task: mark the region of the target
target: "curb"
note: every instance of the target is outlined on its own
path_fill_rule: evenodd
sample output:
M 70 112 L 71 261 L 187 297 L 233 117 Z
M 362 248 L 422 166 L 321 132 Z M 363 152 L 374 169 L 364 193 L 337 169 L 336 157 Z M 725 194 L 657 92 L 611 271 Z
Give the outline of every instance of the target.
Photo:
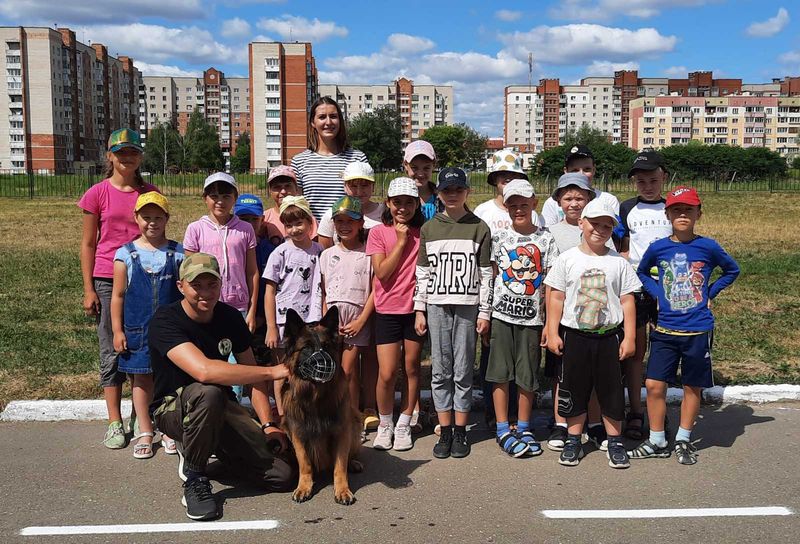
M 81 421 L 102 420 L 107 418 L 105 400 L 37 400 L 33 401 L 19 400 L 10 402 L 0 416 L 0 421 L 67 421 L 74 420 Z M 761 403 L 800 401 L 800 385 L 782 384 L 778 385 L 718 386 L 703 390 L 703 401 L 710 404 Z M 673 405 L 680 404 L 684 395 L 681 388 L 668 388 L 667 403 Z M 551 391 L 539 396 L 537 404 L 541 407 L 552 407 Z M 129 417 L 131 412 L 131 400 L 122 400 L 122 417 Z M 483 405 L 481 390 L 474 390 L 474 399 L 477 405 Z M 421 400 L 426 401 L 432 396 L 430 390 L 424 390 L 420 392 Z M 643 387 L 642 392 L 643 399 L 646 393 Z

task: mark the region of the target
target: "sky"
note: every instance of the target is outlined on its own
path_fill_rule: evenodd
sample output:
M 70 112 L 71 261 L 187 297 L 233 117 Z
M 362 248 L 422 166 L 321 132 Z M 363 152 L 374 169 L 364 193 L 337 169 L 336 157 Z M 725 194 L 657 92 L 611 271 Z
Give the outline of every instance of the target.
M 638 69 L 640 77 L 685 77 L 689 71 L 712 70 L 716 77 L 742 78 L 745 83 L 769 82 L 773 77 L 800 76 L 800 2 L 793 0 L 533 0 L 498 2 L 471 0 L 338 1 L 262 0 L 117 0 L 110 2 L 75 0 L 0 0 L 0 25 L 71 27 L 81 42 L 106 44 L 110 54 L 131 56 L 145 75 L 198 75 L 212 65 L 230 76 L 247 77 L 247 44 L 251 41 L 311 41 L 321 83 L 389 83 L 401 75 L 421 84 L 435 83 L 454 86 L 455 122 L 464 122 L 489 137 L 502 137 L 504 86 L 528 83 L 528 53 L 533 53 L 533 83 L 542 78 L 560 78 L 563 84 L 575 83 L 585 76 L 612 75 L 616 69 Z

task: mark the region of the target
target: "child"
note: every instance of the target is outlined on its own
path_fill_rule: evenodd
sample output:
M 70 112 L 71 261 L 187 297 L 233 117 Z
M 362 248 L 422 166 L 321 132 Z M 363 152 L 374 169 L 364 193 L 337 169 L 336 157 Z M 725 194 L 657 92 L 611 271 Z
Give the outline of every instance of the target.
M 156 191 L 139 195 L 134 210 L 134 217 L 142 235 L 121 247 L 115 254 L 113 289 L 111 303 L 111 313 L 114 347 L 118 355 L 119 371 L 131 375 L 133 404 L 140 430 L 137 443 L 134 447 L 133 456 L 139 460 L 153 457 L 152 443 L 154 435 L 152 422 L 149 416 L 149 408 L 153 398 L 154 384 L 148 344 L 148 331 L 150 320 L 158 306 L 175 302 L 182 298 L 177 286 L 178 271 L 183 259 L 183 247 L 176 242 L 166 238 L 165 230 L 169 217 L 169 206 L 166 198 Z M 162 442 L 166 454 L 176 454 L 175 441 L 163 434 Z
M 380 422 L 372 447 L 379 450 L 408 450 L 413 446 L 411 435 L 411 420 L 419 390 L 420 356 L 424 337 L 415 331 L 413 298 L 415 286 L 415 266 L 419 249 L 420 229 L 424 221 L 420 206 L 419 192 L 413 179 L 402 177 L 392 179 L 387 192 L 386 209 L 382 217 L 382 225 L 373 227 L 368 238 L 366 252 L 371 258 L 374 276 L 375 332 L 379 372 L 376 394 Z M 401 411 L 396 428 L 393 425 L 394 392 L 401 352 L 404 356 L 404 368 L 406 376 L 405 394 L 401 396 Z
M 545 284 L 551 287 L 547 319 L 547 348 L 555 354 L 562 356 L 562 368 L 557 399 L 559 414 L 568 420 L 568 436 L 558 463 L 569 466 L 578 465 L 583 454 L 581 439 L 589 400 L 593 388 L 597 393 L 608 438 L 607 455 L 611 468 L 627 468 L 631 465 L 620 434 L 625 405 L 619 361 L 632 355 L 635 345 L 635 311 L 633 292 L 641 288 L 641 284 L 629 262 L 605 245 L 617 221 L 615 212 L 598 199 L 593 199 L 583 210 L 580 223 L 583 235 L 582 244 L 559 255 L 545 279 Z
M 100 359 L 100 382 L 107 407 L 109 425 L 102 444 L 111 449 L 125 448 L 126 441 L 121 412 L 122 385 L 126 379 L 126 374 L 118 370 L 118 360 L 114 349 L 111 316 L 111 299 L 114 271 L 114 256 L 119 247 L 139 236 L 139 228 L 134 219 L 133 211 L 140 194 L 158 190 L 155 186 L 144 183 L 140 171 L 143 150 L 138 133 L 125 128 L 114 131 L 109 137 L 106 157 L 107 161 L 103 175 L 104 179 L 87 190 L 77 204 L 83 211 L 80 257 L 84 293 L 83 306 L 86 316 L 96 316 Z M 131 421 L 131 432 L 135 432 Z
M 371 228 L 380 224 L 384 208 L 383 204 L 374 202 L 370 200 L 373 194 L 375 181 L 373 168 L 367 163 L 361 162 L 351 162 L 345 168 L 343 174 L 344 187 L 346 195 L 359 200 L 363 217 L 365 231 L 368 232 Z M 330 248 L 334 243 L 334 223 L 332 214 L 332 210 L 327 210 L 323 215 L 319 224 L 318 241 L 324 248 Z
M 477 336 L 488 332 L 490 313 L 489 305 L 491 277 L 491 236 L 488 226 L 465 207 L 469 189 L 465 172 L 457 168 L 445 168 L 438 175 L 437 195 L 444 205 L 444 212 L 438 213 L 422 227 L 416 273 L 417 286 L 414 301 L 416 334 L 424 335 L 430 322 L 432 373 L 432 395 L 441 428 L 439 440 L 432 451 L 436 458 L 465 457 L 471 452 L 466 433 L 472 397 L 473 369 Z
M 268 179 L 268 187 L 269 195 L 275 205 L 264 212 L 261 236 L 266 238 L 276 247 L 282 243 L 286 237 L 285 228 L 280 220 L 280 207 L 284 198 L 288 196 L 299 196 L 300 194 L 294 170 L 290 167 L 283 164 L 270 169 Z M 310 238 L 314 239 L 317 235 L 317 222 L 312 216 L 312 224 Z
M 540 362 L 541 346 L 546 344 L 546 335 L 543 331 L 545 301 L 543 280 L 558 252 L 553 237 L 548 231 L 540 229 L 531 221 L 535 200 L 534 189 L 527 180 L 515 179 L 504 186 L 504 202 L 512 222 L 510 228 L 499 231 L 492 236 L 492 259 L 495 264 L 494 290 L 492 300 L 491 349 L 485 379 L 493 385 L 493 401 L 497 424 L 497 440 L 502 450 L 513 457 L 534 456 L 543 453 L 535 439 L 530 424 L 535 392 L 538 388 L 537 374 Z M 512 432 L 509 425 L 509 382 L 515 382 L 518 392 L 517 432 Z
M 422 140 L 417 140 L 408 144 L 404 153 L 403 167 L 407 175 L 414 180 L 419 194 L 422 213 L 426 221 L 431 219 L 441 208 L 437 198 L 435 185 L 431 180 L 433 172 L 436 166 L 436 155 L 433 147 L 429 142 Z
M 564 173 L 582 173 L 587 177 L 591 186 L 596 172 L 595 161 L 591 151 L 586 145 L 578 144 L 569 149 L 565 158 Z M 563 211 L 555 200 L 547 199 L 543 205 L 542 214 L 546 226 L 548 227 L 561 221 L 564 216 Z M 598 189 L 593 189 L 595 197 L 604 201 L 604 203 L 615 211 L 615 213 L 619 213 L 620 204 L 617 198 L 610 193 L 602 191 Z
M 374 310 L 374 303 L 372 289 L 372 270 L 371 259 L 366 255 L 364 222 L 360 200 L 346 195 L 336 203 L 331 212 L 339 242 L 323 252 L 320 258 L 320 267 L 322 275 L 324 296 L 322 314 L 326 313 L 329 306 L 336 306 L 339 311 L 340 334 L 343 338 L 341 363 L 349 384 L 351 405 L 358 411 L 359 407 L 359 375 L 358 371 L 359 355 L 371 345 L 372 329 L 371 317 Z
M 624 202 L 620 207 L 620 253 L 628 259 L 633 267 L 637 268 L 643 254 L 654 241 L 670 236 L 672 228 L 664 212 L 665 202 L 662 196 L 662 189 L 668 175 L 662 155 L 654 151 L 649 150 L 638 153 L 629 174 L 639 195 Z M 637 344 L 634 356 L 624 362 L 630 407 L 626 420 L 626 437 L 640 441 L 643 437 L 644 416 L 641 397 L 643 362 L 647 346 L 647 327 L 649 323 L 655 323 L 657 316 L 657 306 L 654 298 L 643 291 L 636 294 L 636 310 Z
M 689 465 L 697 463 L 696 449 L 691 443 L 691 433 L 700 409 L 702 388 L 713 387 L 711 352 L 714 324 L 710 303 L 722 290 L 732 284 L 740 272 L 737 263 L 716 241 L 695 234 L 694 228 L 701 215 L 701 202 L 695 188 L 679 187 L 666 196 L 666 214 L 672 225 L 673 232 L 671 236 L 653 242 L 645 252 L 639 264 L 638 275 L 648 293 L 658 300 L 658 323 L 650 336 L 650 354 L 647 370 L 647 404 L 650 427 L 650 437 L 630 453 L 631 458 L 669 457 L 670 453 L 665 433 L 665 420 L 667 383 L 676 383 L 676 372 L 680 362 L 684 396 L 681 406 L 680 425 L 675 438 L 674 450 L 679 463 Z M 710 282 L 712 272 L 718 265 L 723 272 L 715 282 Z M 655 281 L 651 275 L 651 267 L 657 267 L 659 279 Z

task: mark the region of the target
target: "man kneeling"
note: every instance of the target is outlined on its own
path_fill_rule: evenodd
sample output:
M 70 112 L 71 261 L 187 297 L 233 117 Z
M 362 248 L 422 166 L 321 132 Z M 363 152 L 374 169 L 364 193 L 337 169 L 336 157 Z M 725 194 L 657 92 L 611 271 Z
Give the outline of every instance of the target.
M 270 422 L 272 415 L 267 394 L 268 381 L 287 377 L 288 371 L 284 365 L 269 367 L 257 367 L 250 346 L 250 333 L 239 311 L 219 301 L 221 286 L 219 267 L 216 257 L 197 252 L 183 260 L 178 286 L 184 297 L 181 301 L 158 308 L 151 322 L 149 335 L 151 359 L 155 380 L 154 400 L 150 409 L 159 429 L 177 441 L 179 456 L 178 474 L 184 482 L 183 502 L 188 517 L 195 520 L 210 520 L 220 516 L 205 469 L 209 458 L 213 453 L 223 462 L 241 471 L 246 478 L 270 491 L 290 491 L 296 482 L 295 470 L 285 454 L 288 444 L 285 434 Z M 251 418 L 247 410 L 237 403 L 231 385 L 252 384 L 252 405 L 262 425 Z M 232 352 L 239 364 L 230 364 L 226 361 Z

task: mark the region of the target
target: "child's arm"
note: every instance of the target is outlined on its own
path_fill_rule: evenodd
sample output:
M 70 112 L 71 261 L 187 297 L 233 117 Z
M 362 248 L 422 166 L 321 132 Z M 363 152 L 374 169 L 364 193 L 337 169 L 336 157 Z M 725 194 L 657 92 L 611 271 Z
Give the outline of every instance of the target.
M 123 316 L 125 292 L 127 288 L 127 268 L 125 262 L 116 260 L 114 263 L 114 271 L 110 310 L 111 314 L 114 350 L 118 353 L 127 352 L 127 346 L 126 337 L 124 331 L 124 321 Z
M 557 355 L 563 355 L 563 342 L 560 337 L 558 329 L 562 315 L 565 298 L 565 292 L 554 288 L 550 288 L 549 305 L 547 309 L 547 346 L 548 350 Z
M 416 282 L 415 292 L 413 296 L 415 315 L 415 329 L 418 335 L 424 335 L 427 331 L 426 315 L 428 286 L 430 279 L 430 263 L 427 254 L 425 229 L 420 234 L 420 245 L 415 272 Z
M 651 250 L 652 247 L 646 250 L 637 268 L 637 275 L 647 293 L 657 300 L 659 299 L 659 283 L 650 275 L 651 268 L 657 264 L 657 256 L 656 252 Z
M 542 329 L 540 342 L 540 346 L 546 348 L 549 336 L 549 333 L 547 323 L 547 316 L 549 316 L 551 310 L 550 305 L 551 287 L 544 284 L 545 290 L 544 298 L 545 306 L 545 325 Z
M 267 323 L 267 333 L 265 339 L 265 343 L 270 349 L 274 349 L 278 347 L 279 339 L 278 328 L 276 318 L 276 292 L 277 284 L 271 280 L 267 280 L 265 295 L 264 299 L 265 311 Z
M 709 300 L 713 299 L 724 289 L 732 284 L 738 276 L 740 272 L 739 264 L 717 243 L 714 252 L 715 259 L 723 274 L 709 286 Z
M 323 248 L 323 249 L 327 249 L 333 246 L 333 239 L 332 237 L 324 236 L 320 234 L 318 234 L 317 241 Z
M 80 259 L 84 293 L 83 308 L 86 315 L 90 316 L 99 314 L 100 310 L 100 302 L 94 287 L 93 278 L 93 274 L 97 243 L 97 239 L 99 220 L 98 216 L 84 210 L 82 222 L 82 234 L 80 250 Z
M 635 345 L 636 327 L 636 315 L 635 300 L 633 294 L 629 293 L 619 297 L 623 312 L 623 317 L 624 337 L 619 348 L 619 357 L 620 361 L 624 360 L 634 355 L 636 349 Z
M 479 291 L 479 311 L 476 326 L 476 331 L 485 344 L 487 340 L 486 337 L 489 333 L 491 314 L 491 301 L 494 273 L 491 258 L 491 250 L 492 244 L 491 235 L 487 225 L 485 231 L 479 250 L 478 257 L 480 286 Z
M 328 309 L 327 306 L 327 302 L 325 282 L 325 276 L 321 273 L 321 294 L 322 292 L 321 301 L 321 309 L 323 317 L 327 313 Z
M 256 257 L 256 253 L 254 248 L 247 249 L 246 264 L 246 274 L 250 296 L 250 300 L 247 313 L 245 319 L 251 333 L 255 331 L 256 325 L 256 308 L 258 300 L 259 286 L 259 279 L 260 277 Z
M 401 260 L 403 251 L 408 241 L 409 229 L 407 225 L 397 223 L 394 227 L 397 237 L 397 241 L 388 254 L 372 254 L 372 265 L 375 275 L 379 280 L 384 281 L 388 279 L 396 270 Z
M 339 332 L 349 337 L 353 337 L 359 334 L 370 317 L 374 310 L 374 296 L 373 292 L 371 292 L 360 315 L 354 320 L 344 325 Z

